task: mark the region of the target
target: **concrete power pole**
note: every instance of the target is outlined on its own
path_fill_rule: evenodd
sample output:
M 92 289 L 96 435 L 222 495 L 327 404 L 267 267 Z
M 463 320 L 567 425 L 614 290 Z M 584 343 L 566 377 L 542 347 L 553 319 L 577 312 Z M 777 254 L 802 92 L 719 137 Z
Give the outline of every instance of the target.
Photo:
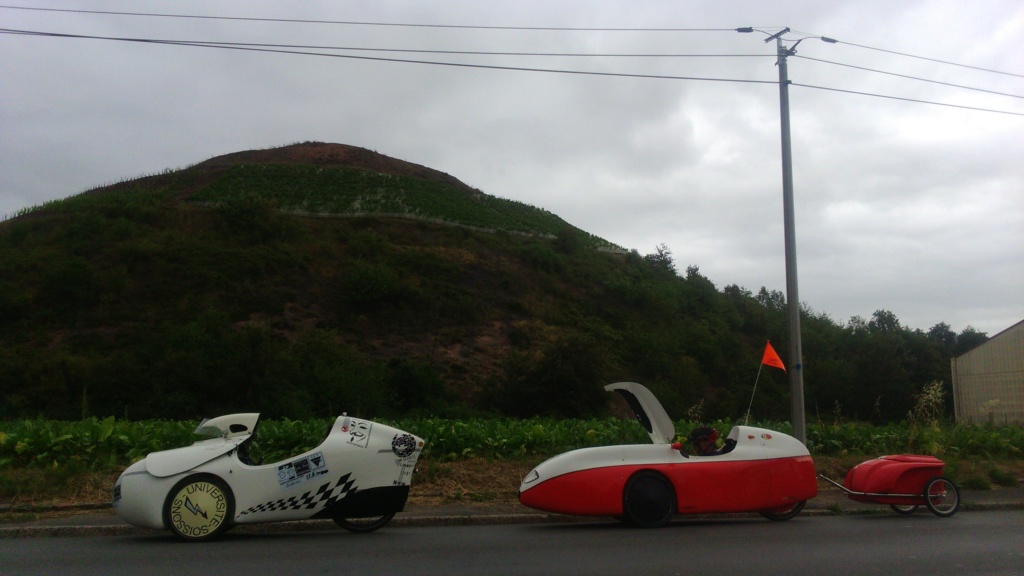
M 791 50 L 782 45 L 781 33 L 774 37 L 777 43 L 779 78 L 782 158 L 785 253 L 788 317 L 789 319 L 789 350 L 792 423 L 794 437 L 806 444 L 806 433 L 800 314 L 800 303 L 798 291 L 794 204 L 790 125 L 787 57 L 795 52 L 795 44 Z
M 806 445 L 806 431 L 800 314 L 800 303 L 798 287 L 792 165 L 787 58 L 795 53 L 796 46 L 802 39 L 789 48 L 782 45 L 782 36 L 789 31 L 788 27 L 766 38 L 765 42 L 776 41 L 778 58 L 777 63 L 779 74 L 783 192 L 785 255 L 788 318 L 789 322 L 789 363 L 788 370 L 791 392 L 791 418 L 794 437 Z M 752 32 L 753 28 L 740 28 L 738 32 Z

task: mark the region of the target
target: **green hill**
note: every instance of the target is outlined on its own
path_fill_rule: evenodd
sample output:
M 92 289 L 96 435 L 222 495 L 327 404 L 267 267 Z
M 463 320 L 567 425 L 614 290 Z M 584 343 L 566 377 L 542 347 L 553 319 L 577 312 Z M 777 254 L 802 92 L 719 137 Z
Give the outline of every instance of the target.
M 743 416 L 766 338 L 785 351 L 784 297 L 763 287 L 757 295 L 734 285 L 719 291 L 695 266 L 678 276 L 669 251 L 640 256 L 574 227 L 546 210 L 487 195 L 444 173 L 348 145 L 305 143 L 217 157 L 184 169 L 120 182 L 31 209 L 0 225 L 0 418 L 105 416 L 182 418 L 250 410 L 294 418 L 347 412 L 368 415 L 501 413 L 511 415 L 583 416 L 608 410 L 602 384 L 631 379 L 650 385 L 674 416 L 698 410 L 708 417 Z M 803 324 L 808 411 L 879 419 L 903 417 L 924 383 L 948 378 L 948 355 L 979 335 L 905 330 L 884 310 L 862 325 L 837 326 L 826 316 L 808 311 Z M 788 384 L 783 374 L 762 374 L 753 411 L 762 418 L 788 419 Z

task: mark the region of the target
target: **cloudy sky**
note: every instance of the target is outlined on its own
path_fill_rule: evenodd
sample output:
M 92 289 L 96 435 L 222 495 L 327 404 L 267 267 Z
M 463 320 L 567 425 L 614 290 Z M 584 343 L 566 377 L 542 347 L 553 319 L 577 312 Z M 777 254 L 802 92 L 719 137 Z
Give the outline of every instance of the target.
M 803 2 L 653 0 L 375 1 L 7 0 L 0 9 L 0 27 L 11 30 L 104 37 L 273 45 L 275 52 L 0 33 L 0 217 L 106 183 L 187 166 L 225 153 L 311 141 L 351 144 L 446 172 L 489 194 L 537 205 L 594 234 L 646 255 L 665 243 L 681 271 L 692 264 L 717 285 L 785 291 L 779 91 L 775 44 L 764 39 L 788 26 L 785 46 L 804 38 L 788 61 L 800 300 L 839 323 L 885 308 L 906 326 L 925 330 L 942 321 L 958 332 L 969 326 L 993 335 L 1024 318 L 1024 7 L 1020 0 Z M 149 15 L 85 13 L 74 10 L 145 13 Z

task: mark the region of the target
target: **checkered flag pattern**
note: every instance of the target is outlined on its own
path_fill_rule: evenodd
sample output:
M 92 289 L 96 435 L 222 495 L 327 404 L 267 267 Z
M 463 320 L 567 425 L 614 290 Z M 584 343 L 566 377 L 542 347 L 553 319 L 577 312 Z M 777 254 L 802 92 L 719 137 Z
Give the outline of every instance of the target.
M 344 498 L 349 494 L 355 492 L 358 488 L 353 486 L 354 480 L 350 479 L 351 473 L 343 475 L 332 488 L 329 483 L 322 484 L 315 492 L 307 491 L 300 496 L 296 496 L 263 503 L 252 507 L 240 513 L 239 517 L 257 513 L 290 510 L 324 508 Z

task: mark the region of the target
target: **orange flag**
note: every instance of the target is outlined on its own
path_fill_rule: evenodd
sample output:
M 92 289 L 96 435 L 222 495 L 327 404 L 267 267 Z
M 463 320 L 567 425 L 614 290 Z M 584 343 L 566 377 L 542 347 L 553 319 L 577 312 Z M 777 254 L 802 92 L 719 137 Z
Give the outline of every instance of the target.
M 775 350 L 770 343 L 768 340 L 762 358 L 762 364 L 781 369 L 786 373 L 786 369 L 785 365 Z

